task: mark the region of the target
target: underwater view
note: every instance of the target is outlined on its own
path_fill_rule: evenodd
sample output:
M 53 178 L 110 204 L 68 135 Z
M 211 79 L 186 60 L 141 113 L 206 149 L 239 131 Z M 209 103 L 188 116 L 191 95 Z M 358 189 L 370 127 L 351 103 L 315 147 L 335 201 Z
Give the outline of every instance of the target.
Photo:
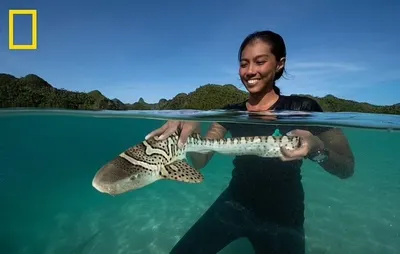
M 301 171 L 305 197 L 305 223 L 306 249 L 309 254 L 340 253 L 366 254 L 370 253 L 389 254 L 400 253 L 400 162 L 399 158 L 400 130 L 400 116 L 356 113 L 282 113 L 273 121 L 268 121 L 262 116 L 250 116 L 243 112 L 180 110 L 176 111 L 119 111 L 28 110 L 0 110 L 0 156 L 2 163 L 0 170 L 0 188 L 1 216 L 0 239 L 1 253 L 26 254 L 90 254 L 168 253 L 205 212 L 226 188 L 232 178 L 233 156 L 217 153 L 201 171 L 204 179 L 201 183 L 193 184 L 170 180 L 156 181 L 142 188 L 117 195 L 102 193 L 92 186 L 92 181 L 98 170 L 125 150 L 143 141 L 146 135 L 170 119 L 201 121 L 203 135 L 212 121 L 226 121 L 232 124 L 245 122 L 258 127 L 272 125 L 277 129 L 286 129 L 292 126 L 307 125 L 331 126 L 341 128 L 348 139 L 355 158 L 355 171 L 351 177 L 342 180 L 324 170 L 317 164 L 304 159 Z M 254 253 L 251 243 L 244 237 L 238 237 L 219 252 L 225 254 Z

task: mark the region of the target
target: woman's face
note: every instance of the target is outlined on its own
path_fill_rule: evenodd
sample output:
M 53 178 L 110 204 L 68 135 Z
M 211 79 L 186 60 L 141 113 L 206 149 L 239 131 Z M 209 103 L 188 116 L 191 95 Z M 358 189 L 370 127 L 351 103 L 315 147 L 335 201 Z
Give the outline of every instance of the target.
M 276 72 L 284 67 L 284 59 L 278 63 L 275 56 L 271 53 L 270 45 L 260 40 L 257 40 L 247 45 L 242 52 L 239 71 L 239 74 L 242 82 L 245 86 L 248 91 L 252 94 L 256 94 L 265 91 L 267 91 L 273 87 L 274 80 Z

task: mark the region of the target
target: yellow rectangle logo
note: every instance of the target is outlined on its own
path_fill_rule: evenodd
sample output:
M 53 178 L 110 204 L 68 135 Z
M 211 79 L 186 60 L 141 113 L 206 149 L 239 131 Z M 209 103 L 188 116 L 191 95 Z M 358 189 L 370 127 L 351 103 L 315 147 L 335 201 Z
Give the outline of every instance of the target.
M 9 49 L 12 50 L 36 50 L 37 48 L 37 10 L 9 10 Z M 14 16 L 16 15 L 31 15 L 32 17 L 32 44 L 24 45 L 15 45 L 14 42 Z

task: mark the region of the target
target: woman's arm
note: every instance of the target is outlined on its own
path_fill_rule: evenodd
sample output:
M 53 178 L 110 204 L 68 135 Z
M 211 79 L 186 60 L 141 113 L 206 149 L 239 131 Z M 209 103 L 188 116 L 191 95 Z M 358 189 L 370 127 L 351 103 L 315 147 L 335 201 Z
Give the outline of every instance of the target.
M 324 148 L 328 153 L 328 159 L 318 164 L 326 170 L 326 171 L 343 179 L 351 177 L 354 173 L 355 162 L 354 161 L 354 156 L 347 139 L 341 129 L 333 128 L 325 132 L 319 133 L 318 137 L 324 144 Z
M 200 169 L 206 166 L 207 164 L 213 156 L 215 152 L 203 153 L 199 153 L 191 152 L 187 154 L 190 159 L 191 160 L 193 165 L 196 169 Z M 217 139 L 224 138 L 224 137 L 227 132 L 227 130 L 221 125 L 217 123 L 213 123 L 210 127 L 205 137 L 211 139 Z

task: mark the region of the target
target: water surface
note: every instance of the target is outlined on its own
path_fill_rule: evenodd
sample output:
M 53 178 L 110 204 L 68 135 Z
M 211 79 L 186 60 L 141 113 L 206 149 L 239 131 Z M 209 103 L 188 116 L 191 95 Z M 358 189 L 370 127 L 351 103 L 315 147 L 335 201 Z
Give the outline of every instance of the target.
M 267 121 L 261 116 L 249 116 L 243 112 L 183 111 L 127 111 L 123 112 L 95 111 L 31 110 L 0 110 L 0 158 L 2 162 L 0 169 L 0 187 L 1 217 L 0 239 L 1 253 L 90 253 L 94 254 L 127 253 L 167 253 L 218 196 L 230 180 L 232 168 L 232 157 L 216 155 L 203 171 L 205 178 L 204 184 L 192 185 L 168 181 L 161 181 L 142 189 L 116 197 L 107 196 L 96 191 L 90 184 L 96 171 L 105 163 L 127 148 L 141 141 L 148 132 L 160 126 L 167 119 L 202 120 L 205 130 L 213 119 L 235 122 L 251 121 L 255 124 L 318 124 L 326 126 L 342 126 L 356 157 L 356 173 L 351 179 L 341 180 L 329 174 L 313 163 L 306 160 L 302 169 L 303 181 L 306 194 L 306 219 L 307 253 L 400 253 L 400 163 L 399 159 L 400 129 L 400 116 L 347 113 L 328 113 L 290 116 L 284 112 L 279 115 L 277 120 Z M 220 253 L 253 253 L 248 240 L 238 239 Z

